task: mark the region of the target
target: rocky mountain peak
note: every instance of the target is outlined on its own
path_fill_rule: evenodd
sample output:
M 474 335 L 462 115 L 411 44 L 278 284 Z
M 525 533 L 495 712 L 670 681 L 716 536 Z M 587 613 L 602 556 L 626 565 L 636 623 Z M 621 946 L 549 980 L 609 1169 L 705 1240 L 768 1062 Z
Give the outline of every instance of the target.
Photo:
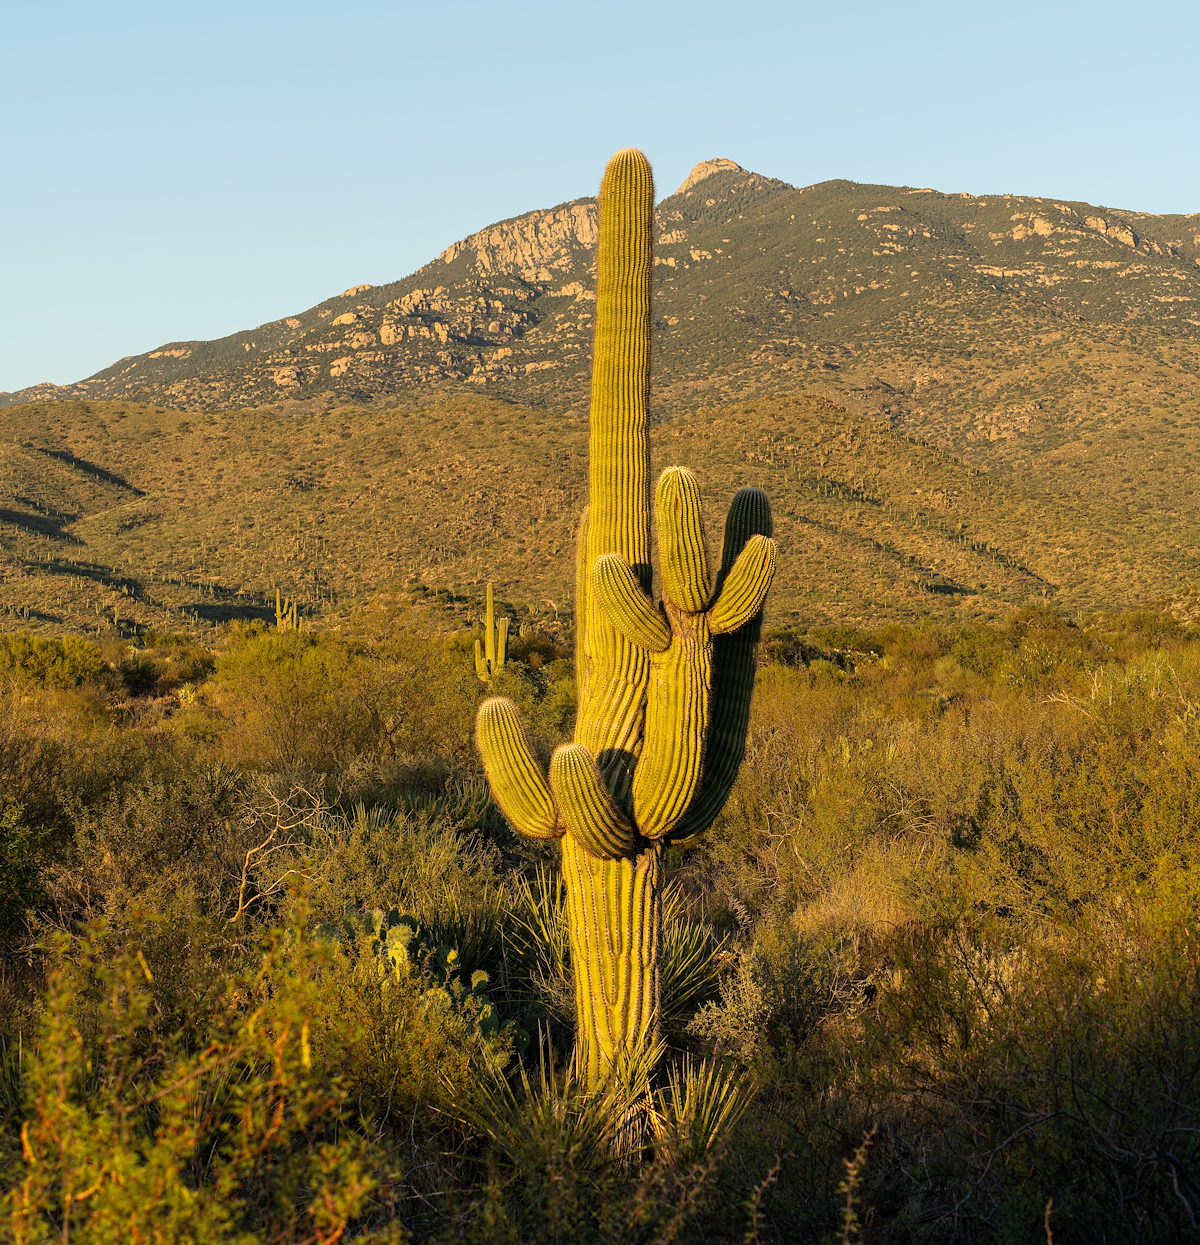
M 702 181 L 715 174 L 723 172 L 731 172 L 746 173 L 744 169 L 733 161 L 725 158 L 716 158 L 699 163 L 693 168 L 676 193 L 684 194 Z

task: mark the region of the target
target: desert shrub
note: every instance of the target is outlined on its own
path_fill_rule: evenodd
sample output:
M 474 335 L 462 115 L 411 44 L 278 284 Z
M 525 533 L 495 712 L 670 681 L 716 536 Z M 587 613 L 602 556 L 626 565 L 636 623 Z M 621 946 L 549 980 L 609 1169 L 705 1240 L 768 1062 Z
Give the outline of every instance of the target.
M 991 680 L 1001 665 L 1013 652 L 1012 637 L 993 626 L 976 625 L 961 629 L 950 648 L 949 653 L 964 670 Z
M 884 640 L 880 634 L 851 624 L 817 626 L 809 632 L 814 643 L 836 651 L 881 656 L 884 651 Z
M 23 715 L 13 714 L 0 719 L 0 939 L 6 944 L 19 930 L 27 909 L 38 900 L 41 871 L 65 836 L 70 785 L 63 781 L 62 770 L 68 752 L 57 740 L 25 732 Z
M 936 1239 L 1019 1240 L 1037 1237 L 1049 1202 L 1053 1202 L 1056 1240 L 1167 1241 L 1186 1239 L 1200 1205 L 1195 1176 L 1200 1160 L 1200 1104 L 1194 1079 L 1200 1063 L 1197 1016 L 1200 999 L 1197 948 L 1182 926 L 1151 933 L 1142 910 L 1080 936 L 1013 943 L 1009 935 L 963 930 L 952 939 L 915 939 L 903 951 L 873 1019 L 875 1089 L 890 1103 L 872 1160 L 874 1196 L 891 1204 L 896 1239 L 920 1232 Z
M 199 683 L 209 676 L 215 667 L 215 658 L 208 648 L 193 637 L 185 634 L 172 634 L 149 631 L 142 638 L 142 651 L 157 663 L 159 677 L 157 691 L 165 693 L 184 683 Z
M 343 1077 L 359 1108 L 379 1123 L 411 1134 L 414 1128 L 430 1131 L 429 1111 L 446 1103 L 447 1096 L 467 1094 L 473 1079 L 501 1071 L 509 1060 L 512 1033 L 490 992 L 489 976 L 454 946 L 437 941 L 442 931 L 428 931 L 412 918 L 377 910 L 372 916 L 352 911 L 336 923 L 320 927 L 319 932 L 338 947 L 329 971 L 314 988 L 320 1022 L 317 1044 L 320 1056 Z
M 741 945 L 719 984 L 718 997 L 708 1000 L 691 1021 L 689 1032 L 717 1054 L 731 1058 L 750 1072 L 761 1086 L 770 1084 L 791 1095 L 800 1089 L 797 1079 L 811 1085 L 808 1074 L 797 1075 L 800 1061 L 814 1056 L 814 1039 L 830 1016 L 852 1014 L 858 1011 L 861 989 L 843 969 L 849 958 L 846 949 L 824 939 L 800 936 L 783 922 L 762 922 L 752 941 Z
M 510 660 L 523 664 L 531 670 L 545 669 L 559 662 L 572 662 L 569 648 L 556 638 L 535 628 L 522 627 L 510 634 L 508 652 Z
M 65 689 L 88 685 L 112 685 L 110 667 L 96 646 L 80 637 L 69 635 L 58 640 L 18 633 L 13 635 L 0 635 L 0 678 L 17 678 L 44 687 Z
M 351 786 L 374 779 L 399 781 L 405 771 L 440 766 L 469 754 L 470 724 L 475 692 L 473 676 L 451 663 L 446 647 L 420 637 L 385 639 L 373 643 L 301 632 L 251 632 L 238 636 L 218 655 L 215 673 L 202 690 L 208 717 L 207 731 L 230 763 L 292 776 L 344 774 Z
M 305 982 L 320 974 L 322 957 L 301 942 L 276 942 L 264 949 L 253 971 L 226 980 L 226 1000 L 200 1044 L 190 1047 L 160 1023 L 155 1004 L 156 982 L 137 943 L 97 926 L 80 940 L 57 940 L 41 1021 L 22 1065 L 20 1155 L 7 1173 L 12 1185 L 2 1211 L 8 1240 L 32 1242 L 59 1237 L 99 1243 L 136 1239 L 211 1242 L 330 1240 L 369 1220 L 381 1184 L 379 1156 L 349 1124 L 341 1083 L 315 1066 Z M 403 1239 L 395 1219 L 373 1231 L 372 1240 Z
M 1169 613 L 1155 610 L 1136 610 L 1117 615 L 1101 615 L 1090 621 L 1087 629 L 1110 658 L 1125 661 L 1138 658 L 1147 652 L 1166 649 L 1175 650 L 1194 630 Z
M 366 745 L 370 729 L 369 716 L 358 698 L 347 694 L 354 681 L 355 657 L 344 644 L 297 632 L 251 634 L 237 639 L 219 655 L 214 675 L 204 687 L 205 702 L 215 715 L 222 753 L 231 763 L 285 774 L 330 773 L 345 768 Z
M 44 874 L 70 846 L 75 821 L 81 809 L 89 808 L 142 773 L 156 754 L 154 743 L 132 731 L 116 729 L 104 698 L 91 689 L 61 690 L 11 686 L 0 692 L 0 943 L 17 937 L 25 924 L 28 912 L 45 900 Z
M 138 783 L 123 787 L 92 808 L 78 811 L 70 854 L 54 871 L 54 896 L 65 923 L 79 922 L 103 915 L 117 922 L 123 912 L 149 905 L 160 910 L 172 890 L 185 882 L 194 887 L 206 906 L 222 911 L 237 882 L 241 851 L 235 826 L 244 810 L 244 785 L 234 773 L 220 766 L 178 764 L 164 766 Z
M 214 655 L 191 636 L 165 635 L 151 632 L 141 637 L 139 645 L 115 644 L 108 646 L 107 655 L 128 695 L 159 697 L 173 695 L 181 686 L 199 684 L 212 673 L 215 665 Z
M 32 827 L 27 823 L 19 806 L 10 805 L 0 806 L 0 939 L 7 943 L 19 929 L 24 914 L 38 899 L 38 884 L 42 865 L 47 854 L 48 838 L 45 829 Z
M 156 689 L 163 674 L 162 666 L 145 653 L 135 650 L 129 650 L 122 655 L 117 666 L 117 673 L 125 690 L 132 696 L 143 696 Z
M 453 913 L 491 909 L 502 878 L 499 852 L 479 835 L 437 812 L 390 810 L 359 805 L 346 812 L 320 808 L 311 819 L 297 857 L 288 858 L 281 868 L 293 871 L 288 890 L 318 921 L 335 922 L 348 907 L 369 912 L 373 907 L 395 908 L 425 923 Z
M 142 952 L 160 985 L 155 1000 L 163 1020 L 189 1033 L 202 1026 L 221 989 L 222 965 L 229 961 L 243 931 L 229 924 L 237 908 L 242 863 L 258 829 L 247 814 L 245 791 L 235 775 L 218 767 L 173 765 L 115 792 L 92 808 L 79 809 L 70 842 L 42 876 L 46 901 L 39 921 L 69 931 L 101 918 L 116 932 L 138 926 Z
M 724 815 L 691 856 L 716 919 L 735 920 L 745 932 L 735 967 L 692 1031 L 753 1067 L 775 1112 L 754 1117 L 762 1136 L 775 1135 L 790 1156 L 767 1204 L 805 1240 L 834 1230 L 839 1169 L 825 1165 L 829 1154 L 849 1155 L 874 1123 L 881 1127 L 860 1185 L 873 1235 L 882 1240 L 1026 1240 L 1039 1233 L 1048 1200 L 1054 1199 L 1054 1239 L 1172 1240 L 1190 1228 L 1199 1166 L 1188 1143 L 1200 1093 L 1190 1071 L 1195 989 L 1188 930 L 1200 905 L 1193 838 L 1199 816 L 1196 655 L 1192 646 L 1155 644 L 1117 662 L 1095 635 L 1036 610 L 1005 627 L 962 632 L 953 643 L 888 644 L 884 659 L 836 682 L 801 670 L 767 669 L 760 678 L 746 766 Z M 814 1171 L 825 1174 L 803 1207 L 787 1195 L 790 1179 L 812 1184 Z M 1089 1106 L 1081 1113 L 1064 1102 L 1074 1092 Z M 1044 1121 L 1039 1114 L 1047 1100 L 1060 1103 Z

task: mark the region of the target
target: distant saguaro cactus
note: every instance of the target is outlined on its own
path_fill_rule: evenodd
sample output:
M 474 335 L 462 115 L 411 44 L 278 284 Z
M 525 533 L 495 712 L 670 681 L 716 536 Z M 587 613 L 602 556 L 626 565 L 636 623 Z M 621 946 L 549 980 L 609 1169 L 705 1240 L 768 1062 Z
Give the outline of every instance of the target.
M 283 597 L 277 588 L 275 595 L 275 609 L 276 629 L 281 632 L 299 630 L 299 621 L 296 602 Z
M 696 480 L 686 468 L 670 467 L 659 478 L 655 498 L 662 603 L 651 598 L 648 403 L 650 342 L 653 187 L 650 165 L 639 151 L 614 155 L 602 181 L 589 455 L 589 504 L 583 515 L 578 548 L 576 599 L 578 709 L 574 742 L 558 746 L 545 774 L 516 707 L 507 698 L 489 698 L 479 709 L 476 737 L 497 804 L 514 829 L 529 838 L 561 841 L 577 1018 L 576 1062 L 586 1083 L 596 1084 L 658 1033 L 660 1012 L 661 854 L 665 844 L 695 835 L 712 823 L 728 796 L 743 757 L 763 603 L 773 574 L 775 554 L 767 497 L 755 488 L 739 491 L 730 509 L 715 590 L 710 579 Z
M 483 642 L 477 638 L 475 642 L 475 668 L 478 679 L 486 684 L 506 666 L 510 619 L 502 618 L 497 622 L 494 616 L 494 606 L 493 583 L 489 581 L 486 588 L 486 599 Z

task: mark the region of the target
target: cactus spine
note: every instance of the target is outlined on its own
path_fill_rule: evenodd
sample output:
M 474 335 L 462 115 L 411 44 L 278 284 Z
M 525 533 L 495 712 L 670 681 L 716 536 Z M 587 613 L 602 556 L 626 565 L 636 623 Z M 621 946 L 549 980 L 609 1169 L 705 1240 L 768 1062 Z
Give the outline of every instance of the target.
M 514 704 L 504 698 L 487 699 L 478 711 L 477 740 L 497 804 L 515 830 L 530 838 L 560 840 L 566 889 L 577 1020 L 576 1059 L 585 1081 L 596 1085 L 658 1033 L 660 1002 L 661 852 L 665 844 L 696 834 L 712 823 L 725 801 L 743 757 L 762 607 L 775 568 L 769 505 L 758 489 L 741 490 L 730 509 L 720 570 L 713 590 L 702 528 L 698 485 L 689 470 L 672 466 L 660 476 L 655 494 L 662 603 L 651 598 L 648 402 L 651 296 L 653 185 L 648 161 L 636 150 L 613 156 L 602 183 L 589 457 L 589 503 L 580 525 L 576 588 L 578 710 L 574 742 L 558 746 L 545 775 Z
M 480 681 L 486 684 L 506 666 L 510 620 L 502 617 L 497 623 L 494 617 L 493 583 L 489 581 L 486 588 L 486 600 L 484 630 L 484 638 L 482 642 L 477 638 L 475 642 L 475 670 Z

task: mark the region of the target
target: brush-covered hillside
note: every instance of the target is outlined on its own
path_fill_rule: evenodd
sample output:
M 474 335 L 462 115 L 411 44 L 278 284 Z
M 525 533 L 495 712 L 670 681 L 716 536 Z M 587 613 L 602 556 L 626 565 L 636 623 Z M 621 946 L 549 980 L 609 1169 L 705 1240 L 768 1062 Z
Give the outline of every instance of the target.
M 127 403 L 69 402 L 27 405 L 0 412 L 0 625 L 46 629 L 112 627 L 123 632 L 269 616 L 278 587 L 310 614 L 384 590 L 457 597 L 465 620 L 491 578 L 509 607 L 546 619 L 570 619 L 575 529 L 586 486 L 586 421 L 472 394 L 400 404 L 315 411 L 287 404 L 217 413 L 179 412 Z M 763 486 L 772 496 L 783 557 L 771 612 L 776 623 L 997 616 L 1039 600 L 1072 612 L 1164 604 L 1190 616 L 1198 512 L 1181 479 L 1185 464 L 1164 453 L 1137 486 L 1174 492 L 1173 508 L 1136 505 L 1103 487 L 1071 493 L 1067 473 L 985 470 L 882 421 L 809 395 L 769 397 L 681 414 L 658 428 L 653 451 L 657 464 L 689 463 L 701 478 L 714 543 L 730 496 L 744 483 Z
M 1189 475 L 1200 429 L 1200 217 L 1163 217 L 1019 196 L 975 197 L 835 181 L 798 189 L 719 160 L 704 163 L 657 208 L 654 368 L 657 462 L 690 464 L 710 492 L 710 529 L 719 533 L 722 502 L 746 482 L 771 491 L 784 548 L 776 619 L 998 615 L 1037 599 L 1076 611 L 1153 604 L 1188 613 L 1199 570 L 1200 515 Z M 353 289 L 310 310 L 215 342 L 170 343 L 71 386 L 42 386 L 0 398 L 0 625 L 145 625 L 263 614 L 277 585 L 313 609 L 381 587 L 446 590 L 472 600 L 491 577 L 516 606 L 548 615 L 569 610 L 573 529 L 582 499 L 596 225 L 594 200 L 584 199 L 485 228 L 401 282 Z

